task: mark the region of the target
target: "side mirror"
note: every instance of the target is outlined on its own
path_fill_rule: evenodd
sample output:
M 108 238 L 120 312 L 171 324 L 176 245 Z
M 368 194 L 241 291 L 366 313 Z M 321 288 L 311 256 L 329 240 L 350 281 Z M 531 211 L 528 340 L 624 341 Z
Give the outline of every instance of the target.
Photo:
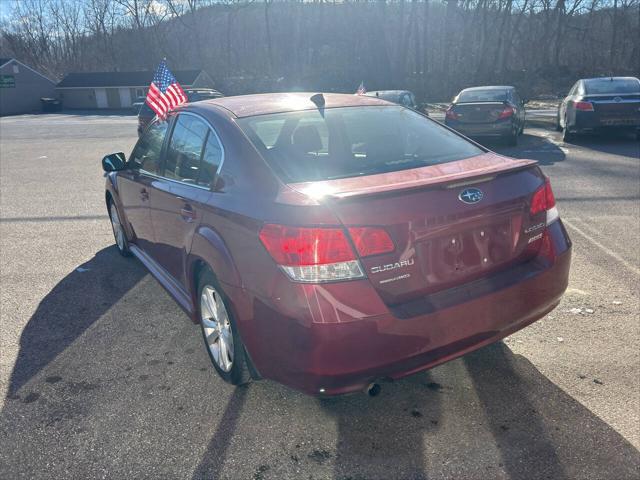
M 110 172 L 124 170 L 126 167 L 126 158 L 125 153 L 119 152 L 117 153 L 113 153 L 106 156 L 102 159 L 102 167 L 105 172 Z

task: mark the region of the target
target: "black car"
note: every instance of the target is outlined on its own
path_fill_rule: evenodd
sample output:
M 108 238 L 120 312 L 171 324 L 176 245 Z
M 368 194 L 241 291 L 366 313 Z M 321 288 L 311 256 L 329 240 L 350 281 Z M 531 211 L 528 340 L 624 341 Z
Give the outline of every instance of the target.
M 563 132 L 563 141 L 569 141 L 577 134 L 581 134 L 604 130 L 624 130 L 634 132 L 640 140 L 640 79 L 633 77 L 604 77 L 600 78 L 579 79 L 574 85 L 558 107 L 557 120 L 557 129 Z
M 155 112 L 145 103 L 145 98 L 141 97 L 132 107 L 137 108 L 138 118 L 138 135 L 141 136 L 147 125 L 152 121 L 155 116 Z M 217 90 L 206 88 L 188 88 L 184 90 L 189 103 L 223 97 L 224 95 Z
M 525 102 L 513 86 L 481 86 L 462 90 L 455 98 L 446 111 L 445 124 L 469 137 L 476 138 L 487 138 L 504 139 L 509 145 L 516 146 L 519 135 L 523 133 L 525 122 Z

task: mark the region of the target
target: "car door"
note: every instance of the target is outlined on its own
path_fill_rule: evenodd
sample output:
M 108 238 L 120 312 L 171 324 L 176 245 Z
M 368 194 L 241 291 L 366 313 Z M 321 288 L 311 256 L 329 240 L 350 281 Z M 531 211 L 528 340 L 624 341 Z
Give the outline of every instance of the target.
M 151 220 L 149 204 L 149 193 L 159 168 L 163 146 L 167 129 L 167 123 L 158 121 L 151 125 L 135 146 L 128 163 L 128 168 L 118 173 L 118 192 L 123 208 L 125 217 L 133 233 L 132 242 L 141 249 L 150 254 L 153 249 L 155 237 Z
M 222 159 L 222 147 L 217 136 L 208 123 L 200 116 L 187 112 L 179 113 L 173 124 L 172 132 L 167 144 L 165 157 L 161 166 L 160 180 L 154 182 L 151 197 L 151 215 L 156 237 L 154 255 L 158 263 L 182 286 L 186 286 L 185 260 L 190 251 L 194 233 L 202 218 L 203 206 L 211 196 L 211 184 Z

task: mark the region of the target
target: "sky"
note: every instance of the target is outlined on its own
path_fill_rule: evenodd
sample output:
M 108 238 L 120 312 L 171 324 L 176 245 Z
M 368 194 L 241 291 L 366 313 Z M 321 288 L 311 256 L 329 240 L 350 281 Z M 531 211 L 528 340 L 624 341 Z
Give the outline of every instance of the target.
M 19 0 L 0 0 L 0 20 L 2 20 L 6 19 L 9 15 L 14 6 Z

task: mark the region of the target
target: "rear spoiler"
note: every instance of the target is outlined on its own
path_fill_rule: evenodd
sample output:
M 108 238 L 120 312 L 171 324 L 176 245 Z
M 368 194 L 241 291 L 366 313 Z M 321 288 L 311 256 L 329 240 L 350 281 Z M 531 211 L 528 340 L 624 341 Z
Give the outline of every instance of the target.
M 491 104 L 498 105 L 506 105 L 509 103 L 507 99 L 500 101 L 480 101 L 462 102 L 458 102 L 453 105 L 493 105 Z
M 276 201 L 280 203 L 299 205 L 319 204 L 321 200 L 326 198 L 343 199 L 405 190 L 417 188 L 438 186 L 447 187 L 453 183 L 452 187 L 481 182 L 503 173 L 528 168 L 538 163 L 534 160 L 524 159 L 514 159 L 496 154 L 492 152 L 487 153 L 469 158 L 452 162 L 406 170 L 365 176 L 314 182 L 295 183 L 283 185 L 277 196 Z

